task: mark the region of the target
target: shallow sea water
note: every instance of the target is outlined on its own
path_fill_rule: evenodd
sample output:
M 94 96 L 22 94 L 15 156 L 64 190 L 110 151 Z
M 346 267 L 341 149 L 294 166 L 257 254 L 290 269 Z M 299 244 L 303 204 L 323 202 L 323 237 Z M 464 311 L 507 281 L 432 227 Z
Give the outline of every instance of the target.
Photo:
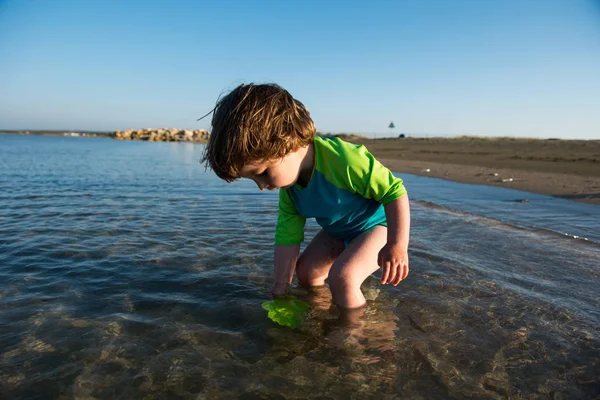
M 271 283 L 273 236 L 278 194 L 259 192 L 251 182 L 223 183 L 198 164 L 203 146 L 177 143 L 122 142 L 105 139 L 0 135 L 0 398 L 48 399 L 225 398 L 255 399 L 310 398 L 330 399 L 558 398 L 592 398 L 600 396 L 600 232 L 600 207 L 500 188 L 467 185 L 402 174 L 411 197 L 412 225 L 409 278 L 397 287 L 379 284 L 375 276 L 362 285 L 369 302 L 360 323 L 349 326 L 331 305 L 328 290 L 311 293 L 296 288 L 294 293 L 312 305 L 303 327 L 295 330 L 273 324 L 261 307 Z M 307 225 L 308 240 L 318 231 L 316 224 Z

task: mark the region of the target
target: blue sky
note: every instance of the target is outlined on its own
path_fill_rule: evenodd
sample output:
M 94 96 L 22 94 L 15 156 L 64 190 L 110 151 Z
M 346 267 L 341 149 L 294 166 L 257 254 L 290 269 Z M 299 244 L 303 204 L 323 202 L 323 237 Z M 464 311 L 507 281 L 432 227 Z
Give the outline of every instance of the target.
M 404 132 L 414 135 L 466 135 L 548 137 L 600 139 L 600 0 L 524 0 L 254 1 L 124 1 L 0 0 L 0 129 L 42 129 L 109 130 L 148 127 L 209 128 L 209 118 L 196 123 L 196 119 L 213 108 L 217 96 L 243 82 L 278 82 L 309 108 L 319 131 L 386 135 Z M 397 125 L 393 133 L 387 127 L 391 120 Z

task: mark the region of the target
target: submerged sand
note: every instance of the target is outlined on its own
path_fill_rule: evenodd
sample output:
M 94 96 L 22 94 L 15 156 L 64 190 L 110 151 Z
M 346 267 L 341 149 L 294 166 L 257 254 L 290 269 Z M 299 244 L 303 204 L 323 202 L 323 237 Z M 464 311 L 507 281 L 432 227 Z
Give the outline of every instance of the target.
M 600 140 L 550 140 L 534 139 L 461 137 L 451 138 L 355 139 L 350 141 L 367 146 L 377 159 L 393 171 L 433 177 L 465 183 L 499 186 L 596 204 L 600 204 Z

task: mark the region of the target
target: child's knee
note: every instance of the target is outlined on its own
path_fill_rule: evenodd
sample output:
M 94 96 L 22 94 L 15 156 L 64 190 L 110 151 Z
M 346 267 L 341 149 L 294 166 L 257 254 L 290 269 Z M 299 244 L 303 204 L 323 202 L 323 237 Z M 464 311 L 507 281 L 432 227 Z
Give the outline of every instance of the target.
M 360 287 L 363 282 L 358 282 L 357 278 L 352 274 L 347 271 L 342 269 L 343 270 L 331 270 L 328 279 L 329 286 L 332 288 L 332 291 L 344 291 L 353 290 Z
M 356 309 L 365 305 L 366 301 L 360 288 L 361 282 L 356 279 L 345 274 L 341 274 L 337 273 L 330 277 L 328 282 L 330 287 L 334 303 L 339 307 L 347 309 Z
M 327 277 L 327 275 L 321 276 L 309 265 L 305 262 L 305 258 L 301 257 L 296 264 L 296 274 L 298 282 L 301 286 L 309 287 L 314 286 L 321 286 L 325 284 L 325 280 Z

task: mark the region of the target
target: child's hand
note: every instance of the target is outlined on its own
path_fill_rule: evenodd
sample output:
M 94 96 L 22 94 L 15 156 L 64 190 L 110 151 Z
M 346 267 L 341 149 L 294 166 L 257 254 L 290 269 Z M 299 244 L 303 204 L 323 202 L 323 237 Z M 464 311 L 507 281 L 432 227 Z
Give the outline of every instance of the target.
M 382 268 L 381 281 L 382 284 L 392 283 L 395 286 L 399 284 L 401 280 L 405 279 L 407 277 L 409 270 L 408 254 L 406 246 L 402 246 L 401 244 L 388 242 L 380 251 L 378 255 L 378 265 Z
M 287 296 L 290 285 L 286 283 L 277 283 L 277 282 L 270 288 L 269 293 L 275 298 Z

